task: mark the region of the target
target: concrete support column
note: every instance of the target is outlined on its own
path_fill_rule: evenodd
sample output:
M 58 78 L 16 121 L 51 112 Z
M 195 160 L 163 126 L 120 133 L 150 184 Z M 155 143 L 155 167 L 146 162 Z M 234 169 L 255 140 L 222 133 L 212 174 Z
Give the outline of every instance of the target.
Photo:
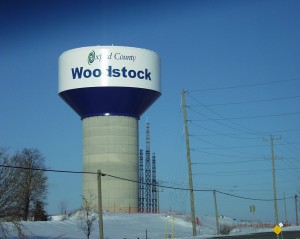
M 102 173 L 135 181 L 138 182 L 138 121 L 136 118 L 124 116 L 96 116 L 83 119 L 83 171 L 92 172 L 96 173 L 99 168 Z M 138 183 L 122 180 L 107 176 L 102 177 L 102 206 L 103 210 L 113 212 L 138 212 Z M 91 194 L 97 196 L 97 175 L 83 174 L 83 196 L 87 197 Z M 97 209 L 97 200 L 95 200 L 95 206 Z

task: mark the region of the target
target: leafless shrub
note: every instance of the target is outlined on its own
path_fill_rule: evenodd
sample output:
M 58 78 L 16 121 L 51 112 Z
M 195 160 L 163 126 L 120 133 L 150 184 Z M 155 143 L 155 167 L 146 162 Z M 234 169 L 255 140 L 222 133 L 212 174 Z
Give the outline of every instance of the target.
M 90 192 L 88 196 L 82 196 L 82 207 L 80 213 L 80 218 L 79 227 L 83 232 L 86 236 L 87 239 L 89 239 L 91 234 L 94 229 L 94 223 L 97 219 L 98 218 L 98 214 L 96 210 L 95 209 L 95 205 L 94 201 L 96 200 L 96 196 L 91 193 Z
M 221 225 L 220 226 L 220 234 L 223 235 L 229 235 L 230 231 L 234 228 L 233 227 L 232 225 L 223 224 Z
M 61 215 L 65 215 L 66 214 L 67 206 L 67 202 L 63 200 L 62 200 L 57 204 L 59 211 L 59 212 Z

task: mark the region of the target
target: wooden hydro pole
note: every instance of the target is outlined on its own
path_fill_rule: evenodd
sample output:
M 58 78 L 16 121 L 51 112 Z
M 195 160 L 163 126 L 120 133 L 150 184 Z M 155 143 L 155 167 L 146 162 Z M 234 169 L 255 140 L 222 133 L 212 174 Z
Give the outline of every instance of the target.
M 103 221 L 102 204 L 102 196 L 101 181 L 101 177 L 102 175 L 101 170 L 98 170 L 97 173 L 97 179 L 98 197 L 98 211 L 99 219 L 98 217 L 99 229 L 99 239 L 104 239 Z
M 296 217 L 296 226 L 300 225 L 299 224 L 298 219 L 298 206 L 297 197 L 297 193 L 295 196 L 295 203 Z
M 271 145 L 271 153 L 272 167 L 273 185 L 274 202 L 275 220 L 276 225 L 278 225 L 279 221 L 278 216 L 277 196 L 276 187 L 276 181 L 275 166 L 275 162 L 274 145 L 274 140 L 278 140 L 282 138 L 278 137 L 280 138 L 275 138 L 271 135 L 269 140 L 267 139 L 264 140 L 270 141 Z M 279 159 L 278 157 L 277 159 Z
M 194 203 L 194 197 L 193 184 L 192 175 L 191 160 L 190 153 L 189 136 L 187 120 L 186 112 L 185 93 L 183 89 L 182 92 L 182 102 L 184 119 L 185 131 L 186 146 L 187 156 L 188 169 L 189 179 L 189 183 L 190 199 L 192 226 L 193 237 L 197 235 L 196 230 L 195 210 Z
M 215 213 L 216 221 L 217 235 L 221 234 L 220 233 L 219 218 L 217 204 L 216 194 L 216 190 L 213 190 L 214 200 Z

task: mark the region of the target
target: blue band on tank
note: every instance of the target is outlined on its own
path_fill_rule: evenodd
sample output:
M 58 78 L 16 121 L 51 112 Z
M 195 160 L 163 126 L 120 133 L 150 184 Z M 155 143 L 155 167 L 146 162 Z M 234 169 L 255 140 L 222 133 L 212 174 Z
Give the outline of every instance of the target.
M 154 102 L 161 94 L 160 92 L 152 90 L 140 88 L 124 87 L 91 87 L 87 88 L 81 88 L 68 90 L 60 92 L 59 94 L 74 111 L 83 119 L 88 117 L 97 116 L 113 115 L 122 116 L 127 116 L 134 117 L 138 119 Z

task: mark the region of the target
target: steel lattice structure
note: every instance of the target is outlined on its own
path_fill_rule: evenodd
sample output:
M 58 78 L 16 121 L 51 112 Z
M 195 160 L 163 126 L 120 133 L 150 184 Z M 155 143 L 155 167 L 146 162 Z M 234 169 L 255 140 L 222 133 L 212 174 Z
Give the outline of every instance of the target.
M 156 172 L 156 157 L 154 152 L 152 155 L 152 213 L 157 213 L 158 211 L 158 205 L 157 207 L 158 199 L 157 189 Z
M 146 152 L 145 171 L 145 179 L 146 187 L 145 185 L 146 192 L 145 190 L 146 198 L 146 208 L 145 208 L 147 213 L 151 213 L 152 211 L 152 206 L 151 187 L 152 182 L 151 177 L 151 169 L 150 150 L 150 125 L 151 124 L 147 123 L 146 132 Z
M 144 178 L 144 164 L 143 151 L 144 150 L 140 149 L 139 167 L 139 181 L 138 202 L 138 209 L 140 213 L 143 213 L 144 211 Z

